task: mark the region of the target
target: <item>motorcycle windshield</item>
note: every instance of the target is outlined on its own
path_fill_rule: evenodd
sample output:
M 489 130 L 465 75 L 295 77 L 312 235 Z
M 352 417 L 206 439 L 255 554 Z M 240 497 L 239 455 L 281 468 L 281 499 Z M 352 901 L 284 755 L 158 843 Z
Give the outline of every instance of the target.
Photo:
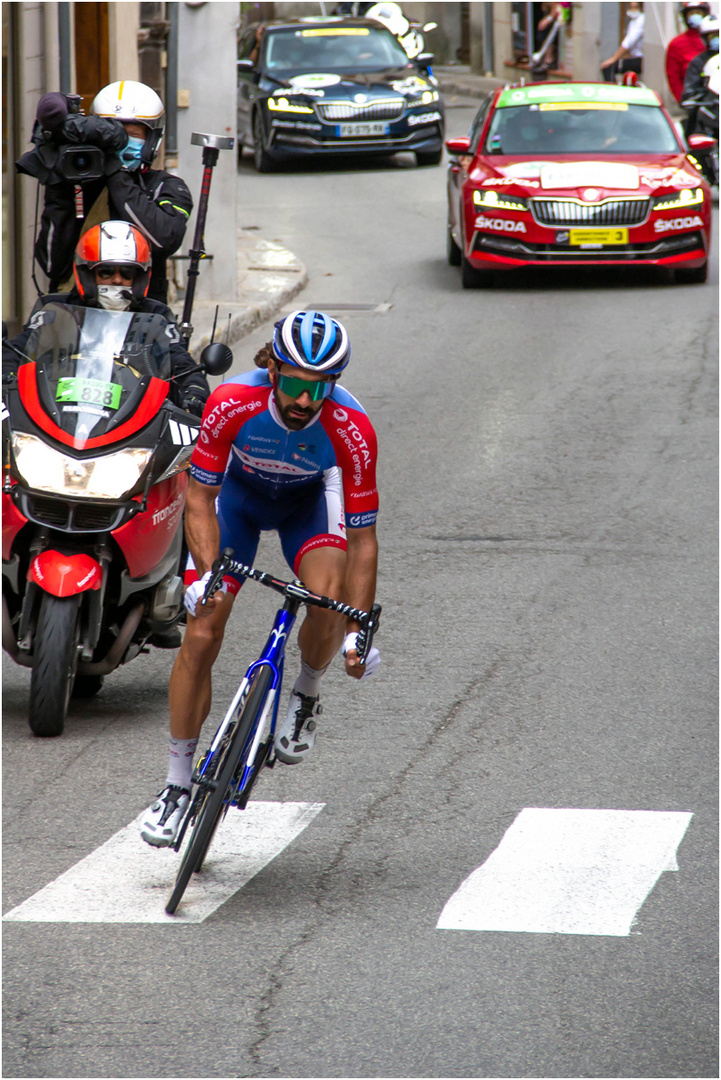
M 41 406 L 58 426 L 81 446 L 92 436 L 99 436 L 126 421 L 138 407 L 153 378 L 169 379 L 171 371 L 167 321 L 159 315 L 124 312 L 51 303 L 41 308 L 31 319 L 32 330 L 25 349 L 26 355 L 36 363 L 38 394 Z

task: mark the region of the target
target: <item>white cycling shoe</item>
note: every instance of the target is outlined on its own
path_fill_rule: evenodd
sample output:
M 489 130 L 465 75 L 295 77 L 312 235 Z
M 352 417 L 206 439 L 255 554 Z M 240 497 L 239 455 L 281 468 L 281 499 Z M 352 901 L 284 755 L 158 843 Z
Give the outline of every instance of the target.
M 187 789 L 177 786 L 166 786 L 146 812 L 142 821 L 140 832 L 143 840 L 152 846 L 159 847 L 166 847 L 171 845 L 175 842 L 181 821 L 189 804 L 190 793 Z
M 286 764 L 302 763 L 313 748 L 316 736 L 316 722 L 314 717 L 321 714 L 320 695 L 313 697 L 300 693 L 294 689 L 291 694 L 287 713 L 284 721 L 276 732 L 274 744 L 277 757 Z

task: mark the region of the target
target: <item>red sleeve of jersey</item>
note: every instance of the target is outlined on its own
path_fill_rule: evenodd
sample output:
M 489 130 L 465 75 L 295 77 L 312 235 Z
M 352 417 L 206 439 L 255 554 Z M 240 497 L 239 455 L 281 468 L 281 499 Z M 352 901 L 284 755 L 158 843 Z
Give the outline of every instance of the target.
M 219 485 L 223 478 L 233 442 L 239 430 L 248 419 L 267 408 L 270 391 L 269 387 L 261 387 L 229 382 L 221 385 L 212 393 L 205 406 L 199 437 L 191 458 L 191 475 L 198 481 L 211 485 Z
M 376 434 L 367 416 L 364 412 L 329 402 L 330 407 L 322 413 L 321 422 L 334 447 L 338 466 L 342 471 L 345 513 L 347 526 L 353 528 L 362 527 L 373 524 L 376 519 L 379 502 L 376 480 L 377 442 Z

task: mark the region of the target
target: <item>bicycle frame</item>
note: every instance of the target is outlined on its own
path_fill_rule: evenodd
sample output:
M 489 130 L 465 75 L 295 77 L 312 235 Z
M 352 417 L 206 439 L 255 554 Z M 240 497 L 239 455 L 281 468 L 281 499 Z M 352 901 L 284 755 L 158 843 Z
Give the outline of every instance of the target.
M 273 627 L 258 659 L 249 666 L 232 701 L 223 721 L 217 730 L 207 754 L 202 758 L 193 776 L 193 781 L 201 785 L 205 776 L 213 774 L 216 756 L 225 734 L 239 711 L 250 687 L 255 672 L 264 665 L 271 669 L 273 678 L 262 712 L 251 736 L 253 741 L 245 760 L 244 768 L 228 801 L 228 805 L 239 805 L 253 775 L 257 754 L 264 732 L 268 732 L 268 745 L 272 746 L 278 714 L 278 705 L 284 670 L 285 647 L 296 619 L 300 603 L 298 599 L 289 597 L 276 613 Z

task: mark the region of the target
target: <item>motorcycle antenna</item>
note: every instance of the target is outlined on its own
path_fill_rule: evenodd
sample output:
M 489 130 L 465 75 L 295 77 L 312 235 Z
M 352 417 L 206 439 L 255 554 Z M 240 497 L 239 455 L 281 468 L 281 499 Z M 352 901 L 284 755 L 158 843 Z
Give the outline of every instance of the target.
M 197 214 L 194 241 L 189 253 L 188 277 L 181 324 L 179 328 L 187 346 L 193 331 L 193 327 L 190 321 L 194 299 L 200 260 L 209 257 L 204 249 L 204 234 L 213 169 L 217 163 L 220 149 L 233 149 L 235 142 L 234 138 L 203 133 L 193 132 L 191 136 L 191 144 L 203 146 L 202 160 L 204 168 Z
M 210 342 L 211 344 L 214 342 L 219 308 L 219 305 L 216 305 L 213 324 L 212 329 Z

